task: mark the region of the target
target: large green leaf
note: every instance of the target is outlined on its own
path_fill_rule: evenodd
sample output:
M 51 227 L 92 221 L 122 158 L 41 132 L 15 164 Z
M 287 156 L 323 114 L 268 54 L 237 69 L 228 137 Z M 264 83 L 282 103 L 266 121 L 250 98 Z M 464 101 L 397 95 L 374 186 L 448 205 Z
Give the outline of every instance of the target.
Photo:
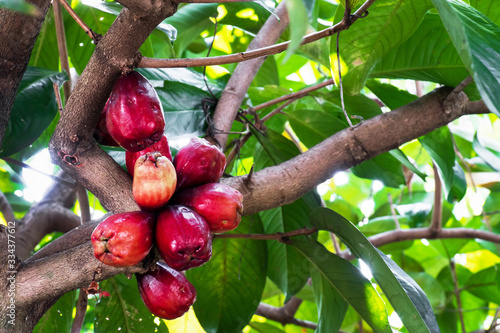
M 476 273 L 470 277 L 467 281 L 464 286 L 467 290 L 469 292 L 476 296 L 488 301 L 496 304 L 500 304 L 500 266 L 498 263 L 497 265 L 487 268 Z
M 399 79 L 406 79 L 435 82 L 452 87 L 456 86 L 469 75 L 465 67 L 447 33 L 438 15 L 434 13 L 428 12 L 425 16 L 422 22 L 418 28 L 404 43 L 393 49 L 382 58 L 374 67 L 369 76 L 373 77 Z M 469 97 L 477 99 L 479 96 L 474 84 L 470 84 L 465 90 Z M 382 99 L 392 109 L 394 109 L 394 102 L 398 100 L 393 98 Z M 401 92 L 399 94 L 392 97 L 401 96 Z M 412 98 L 408 98 L 410 102 Z
M 370 14 L 366 18 L 356 21 L 351 29 L 340 32 L 340 56 L 348 71 L 343 77 L 344 90 L 349 94 L 358 93 L 363 87 L 372 67 L 386 54 L 393 48 L 405 41 L 416 29 L 424 15 L 431 7 L 430 1 L 379 0 L 373 3 L 369 10 Z M 330 52 L 331 60 L 336 59 L 336 38 L 331 38 Z M 337 10 L 335 22 L 340 21 L 343 15 L 343 10 Z M 333 76 L 338 77 L 337 71 L 333 70 L 336 66 L 332 66 Z
M 499 157 L 492 152 L 486 148 L 479 142 L 477 132 L 474 136 L 473 143 L 473 148 L 476 153 L 483 159 L 485 163 L 498 172 L 500 172 L 500 157 Z
M 25 14 L 34 16 L 40 13 L 39 9 L 34 5 L 24 0 L 0 0 L 0 9 L 5 8 L 10 10 L 19 12 Z
M 463 62 L 474 80 L 483 100 L 490 110 L 500 116 L 500 95 L 497 93 L 500 89 L 500 74 L 497 69 L 500 58 L 500 28 L 479 11 L 462 1 L 454 0 L 431 0 L 435 6 L 451 39 Z
M 39 321 L 32 332 L 36 333 L 63 332 L 70 332 L 73 320 L 73 311 L 75 303 L 76 291 L 72 291 L 63 295 L 44 315 Z
M 393 110 L 408 104 L 412 102 L 418 98 L 418 97 L 410 93 L 406 90 L 402 90 L 390 84 L 382 83 L 378 80 L 373 79 L 369 79 L 366 83 L 366 87 L 372 91 L 389 109 Z
M 431 306 L 425 294 L 414 280 L 390 259 L 372 245 L 364 235 L 350 222 L 330 209 L 324 208 L 317 208 L 310 216 L 312 225 L 320 230 L 326 230 L 335 233 L 350 249 L 357 257 L 361 259 L 369 266 L 374 277 L 406 327 L 411 332 L 440 332 Z
M 305 144 L 309 148 L 310 148 L 337 132 L 346 128 L 345 124 L 330 114 L 326 112 L 318 110 L 311 110 L 298 109 L 294 110 L 286 111 L 286 116 L 292 128 L 297 135 L 301 142 Z
M 321 274 L 315 267 L 311 272 L 312 283 L 314 291 L 315 302 L 317 306 L 318 316 L 319 320 L 316 332 L 321 333 L 335 332 L 339 331 L 348 308 L 348 303 L 343 299 L 341 294 L 332 286 L 328 279 Z
M 294 238 L 290 244 L 311 262 L 312 269 L 320 273 L 322 278 L 344 298 L 372 328 L 376 332 L 392 332 L 388 322 L 387 311 L 384 303 L 379 295 L 369 280 L 363 275 L 359 269 L 347 261 L 329 252 L 320 244 L 314 241 L 299 240 Z M 337 330 L 332 330 L 329 332 L 334 332 Z
M 250 321 L 259 304 L 266 280 L 267 258 L 266 244 L 258 240 L 252 240 L 221 238 L 214 238 L 213 243 L 213 254 L 211 260 L 202 266 L 190 270 L 185 273 L 197 290 L 197 300 L 194 305 L 195 312 L 200 323 L 207 332 L 232 332 L 241 331 Z M 257 214 L 243 218 L 238 228 L 230 233 L 236 234 L 249 233 L 263 233 L 262 224 Z
M 438 170 L 439 175 L 443 184 L 444 194 L 449 202 L 462 199 L 465 194 L 466 190 L 465 174 L 460 166 L 455 160 L 455 153 L 450 130 L 446 126 L 435 130 L 432 132 L 423 136 L 418 139 L 432 158 Z
M 46 69 L 32 67 L 28 67 L 21 81 L 11 113 L 0 153 L 1 157 L 14 154 L 27 147 L 35 141 L 45 130 L 52 122 L 58 111 L 53 84 L 58 83 L 60 87 L 67 77 L 64 73 L 56 72 Z
M 389 187 L 398 188 L 406 183 L 401 164 L 398 159 L 397 159 L 388 152 L 379 155 L 356 166 L 351 168 L 353 174 L 361 178 L 380 180 L 384 185 Z
M 53 9 L 51 7 L 46 16 L 43 24 L 32 51 L 29 63 L 29 66 L 37 67 L 41 67 L 57 71 L 59 70 L 59 55 L 54 20 Z
M 100 283 L 100 289 L 110 293 L 110 297 L 101 297 L 95 307 L 94 332 L 125 332 L 129 333 L 144 332 L 160 332 L 167 333 L 168 329 L 162 319 L 155 324 L 155 316 L 151 314 L 144 304 L 139 293 L 135 276 L 130 279 L 123 275 L 118 275 Z

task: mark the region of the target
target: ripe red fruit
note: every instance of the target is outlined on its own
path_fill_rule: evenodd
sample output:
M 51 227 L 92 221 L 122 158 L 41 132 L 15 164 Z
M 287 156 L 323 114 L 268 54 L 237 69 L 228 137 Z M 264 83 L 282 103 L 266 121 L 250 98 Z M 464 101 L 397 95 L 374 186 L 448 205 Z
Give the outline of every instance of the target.
M 94 230 L 92 234 L 91 239 L 94 249 L 94 254 L 97 259 L 108 265 L 120 267 L 133 266 L 143 260 L 152 248 L 153 242 L 153 230 L 156 216 L 151 213 L 137 211 L 137 212 L 120 213 L 110 216 L 100 223 Z
M 113 146 L 118 147 L 119 145 L 111 136 L 108 130 L 106 122 L 106 109 L 105 107 L 101 113 L 101 114 L 93 134 L 93 136 L 97 143 L 101 144 L 102 145 Z
M 126 166 L 129 173 L 133 178 L 134 172 L 135 163 L 140 156 L 144 155 L 149 152 L 156 152 L 154 151 L 160 152 L 163 156 L 167 157 L 172 162 L 172 157 L 170 149 L 167 138 L 165 135 L 159 141 L 155 143 L 151 146 L 141 151 L 135 152 L 126 151 L 125 160 L 126 158 Z
M 200 138 L 193 138 L 188 145 L 182 148 L 175 157 L 173 162 L 177 172 L 177 177 L 178 181 L 177 186 L 178 190 L 203 184 L 217 182 L 221 177 L 225 168 L 226 158 L 219 148 L 211 144 L 207 140 Z
M 183 205 L 191 208 L 202 216 L 209 226 L 212 232 L 224 232 L 235 229 L 241 220 L 241 214 L 243 210 L 243 197 L 241 193 L 235 189 L 227 185 L 219 183 L 210 183 L 186 189 L 176 194 L 171 202 Z
M 168 206 L 159 214 L 155 233 L 156 244 L 161 256 L 170 267 L 179 271 L 188 269 L 202 265 L 211 258 L 212 250 L 212 239 L 209 227 L 206 222 L 200 215 L 189 208 L 177 204 L 172 206 Z
M 162 318 L 171 320 L 179 317 L 188 311 L 190 307 L 196 300 L 196 291 L 194 287 L 183 274 L 158 261 L 158 270 L 152 271 L 145 274 L 136 274 L 139 292 L 144 303 L 151 313 Z
M 113 139 L 124 148 L 133 152 L 142 150 L 150 146 L 162 138 L 165 126 L 165 122 L 161 103 L 156 92 L 147 79 L 137 72 L 133 71 L 118 79 L 114 85 L 112 92 L 105 107 L 107 128 Z
M 138 158 L 135 164 L 133 184 L 133 195 L 136 202 L 141 209 L 151 211 L 159 209 L 167 203 L 174 193 L 176 186 L 176 172 L 172 163 L 167 157 L 163 156 L 158 152 L 152 152 L 144 155 Z

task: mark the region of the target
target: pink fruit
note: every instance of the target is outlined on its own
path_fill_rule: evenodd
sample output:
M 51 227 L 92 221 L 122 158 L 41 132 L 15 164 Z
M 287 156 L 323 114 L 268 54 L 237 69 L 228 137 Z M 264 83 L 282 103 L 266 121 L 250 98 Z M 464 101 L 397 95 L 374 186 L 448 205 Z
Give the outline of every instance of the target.
M 210 143 L 206 140 L 201 138 L 193 138 L 188 145 L 182 148 L 175 157 L 173 162 L 177 172 L 177 190 L 207 183 L 217 182 L 222 176 L 225 166 L 226 161 L 225 156 L 220 149 Z
M 208 224 L 211 231 L 219 233 L 235 229 L 241 220 L 241 214 L 243 210 L 243 197 L 241 193 L 235 189 L 227 185 L 219 183 L 208 183 L 197 187 L 189 188 L 177 193 L 172 200 L 173 203 L 183 205 L 191 208 L 203 217 Z
M 94 132 L 93 136 L 97 143 L 102 145 L 113 146 L 118 147 L 119 145 L 111 136 L 107 128 L 106 119 L 106 109 L 105 107 L 101 113 L 98 123 L 94 131 Z
M 152 248 L 153 242 L 153 230 L 156 217 L 154 214 L 145 212 L 136 212 L 121 213 L 110 216 L 100 223 L 94 230 L 92 234 L 91 239 L 94 249 L 94 254 L 97 259 L 108 265 L 120 267 L 133 266 L 143 260 Z
M 142 150 L 150 146 L 162 138 L 165 126 L 165 122 L 161 103 L 156 92 L 147 79 L 137 72 L 133 71 L 118 79 L 114 85 L 112 92 L 105 107 L 107 127 L 112 138 L 124 148 L 133 152 Z
M 179 271 L 185 270 L 202 265 L 211 258 L 212 250 L 212 240 L 209 227 L 206 222 L 200 215 L 189 208 L 177 204 L 172 206 L 168 206 L 159 214 L 155 234 L 155 238 L 156 244 L 161 256 L 170 267 Z
M 158 152 L 147 153 L 138 158 L 135 164 L 133 184 L 133 195 L 136 202 L 141 209 L 151 211 L 157 210 L 166 204 L 172 196 L 176 187 L 176 173 L 173 165 L 167 157 L 163 156 Z
M 172 157 L 170 149 L 167 138 L 165 134 L 160 140 L 149 147 L 143 150 L 136 152 L 127 151 L 125 156 L 126 160 L 126 166 L 129 173 L 133 178 L 134 172 L 135 163 L 139 157 L 149 152 L 154 152 L 156 151 L 160 153 L 171 161 L 172 161 Z
M 188 311 L 190 307 L 196 300 L 196 291 L 194 287 L 183 274 L 158 261 L 158 270 L 152 271 L 145 274 L 136 274 L 139 292 L 144 303 L 151 313 L 162 318 L 171 320 L 179 317 Z

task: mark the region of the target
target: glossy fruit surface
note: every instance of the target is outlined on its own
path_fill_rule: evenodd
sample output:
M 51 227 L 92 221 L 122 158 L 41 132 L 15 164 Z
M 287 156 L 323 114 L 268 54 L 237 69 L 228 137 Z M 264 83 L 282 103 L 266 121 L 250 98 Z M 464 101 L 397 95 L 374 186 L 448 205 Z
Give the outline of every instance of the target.
M 156 217 L 153 213 L 141 212 L 134 212 L 120 213 L 111 216 L 102 221 L 94 230 L 91 236 L 91 240 L 94 248 L 94 254 L 96 258 L 107 265 L 121 267 L 131 266 L 135 265 L 144 259 L 151 249 L 153 244 L 153 233 Z
M 101 114 L 93 134 L 93 136 L 97 143 L 102 145 L 113 146 L 117 147 L 119 145 L 111 136 L 108 130 L 106 122 L 106 106 L 101 113 Z
M 211 258 L 212 250 L 212 240 L 209 227 L 205 220 L 197 213 L 189 208 L 177 205 L 168 206 L 163 210 L 159 214 L 155 232 L 155 238 L 156 244 L 161 256 L 169 266 L 179 271 L 185 270 L 202 265 Z
M 160 262 L 157 262 L 158 270 L 152 271 L 145 274 L 136 274 L 139 292 L 144 303 L 151 313 L 162 318 L 171 320 L 179 317 L 188 311 L 190 307 L 196 300 L 196 290 L 183 274 L 175 270 Z
M 133 195 L 136 202 L 143 210 L 153 211 L 159 209 L 167 203 L 174 193 L 176 186 L 176 172 L 172 163 L 167 157 L 163 156 L 158 152 L 147 153 L 138 158 L 135 164 L 134 170 L 133 189 Z
M 161 104 L 157 94 L 153 87 L 146 78 L 137 72 L 133 71 L 118 79 L 114 85 L 112 92 L 105 107 L 107 128 L 113 139 L 124 148 L 133 152 L 142 150 L 150 146 L 162 138 L 165 126 L 164 116 Z
M 170 149 L 167 138 L 165 134 L 160 140 L 147 148 L 138 152 L 134 152 L 126 151 L 125 157 L 127 170 L 132 177 L 134 176 L 134 171 L 135 163 L 140 156 L 144 155 L 149 152 L 154 152 L 156 151 L 160 153 L 171 161 L 172 161 L 172 157 Z
M 177 188 L 178 190 L 203 184 L 217 182 L 221 177 L 225 168 L 226 158 L 219 148 L 211 144 L 207 140 L 200 138 L 193 138 L 188 145 L 179 150 L 173 162 L 177 172 Z
M 209 226 L 212 232 L 224 232 L 235 229 L 241 220 L 241 214 L 243 210 L 243 197 L 241 193 L 235 189 L 227 185 L 219 183 L 210 183 L 186 189 L 177 193 L 171 202 L 189 207 L 201 215 L 205 220 Z

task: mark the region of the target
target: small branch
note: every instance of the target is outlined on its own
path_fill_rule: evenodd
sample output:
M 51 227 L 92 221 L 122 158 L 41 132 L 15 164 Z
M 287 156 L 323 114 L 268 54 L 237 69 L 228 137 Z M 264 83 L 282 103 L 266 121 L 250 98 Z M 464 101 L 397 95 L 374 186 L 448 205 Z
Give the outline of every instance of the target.
M 257 309 L 256 314 L 271 320 L 276 321 L 282 324 L 282 325 L 291 324 L 307 328 L 313 329 L 317 329 L 317 324 L 307 321 L 297 319 L 293 317 L 286 315 L 283 309 L 269 305 L 265 303 L 260 303 Z
M 249 110 L 254 111 L 258 111 L 267 107 L 292 99 L 300 98 L 305 96 L 311 92 L 333 84 L 334 84 L 334 79 L 329 79 L 325 81 L 311 86 L 303 89 L 299 91 L 286 95 L 280 97 L 258 105 L 249 109 Z
M 71 329 L 71 333 L 80 333 L 83 325 L 86 313 L 88 302 L 88 296 L 84 289 L 80 288 L 79 292 L 79 296 L 76 305 L 76 310 L 75 317 L 73 321 Z
M 69 61 L 66 39 L 61 6 L 57 0 L 52 2 L 56 32 L 57 41 L 60 61 L 61 61 L 61 68 L 66 71 L 68 76 L 68 80 L 64 82 L 63 87 L 65 97 L 66 101 L 69 97 L 71 92 L 71 79 Z
M 393 201 L 392 195 L 389 192 L 388 194 L 388 199 L 390 206 L 391 212 L 395 223 L 396 229 L 400 229 L 400 225 L 396 212 Z
M 81 220 L 82 224 L 91 221 L 90 206 L 87 191 L 82 185 L 78 185 L 76 190 L 81 212 Z
M 3 216 L 6 221 L 15 221 L 15 216 L 12 207 L 5 196 L 3 192 L 0 191 L 0 210 L 3 215 Z
M 74 190 L 76 189 L 76 185 L 61 178 L 53 175 L 48 174 L 44 172 L 32 167 L 24 162 L 18 161 L 9 157 L 4 157 L 0 159 L 2 159 L 7 162 L 18 166 L 32 170 L 45 176 L 50 178 L 56 182 L 66 186 Z
M 284 314 L 289 317 L 294 317 L 303 300 L 294 296 L 282 307 Z
M 61 4 L 75 21 L 84 31 L 95 43 L 97 43 L 100 37 L 100 35 L 92 31 L 86 24 L 83 20 L 79 18 L 79 17 L 69 4 L 64 0 L 58 0 Z
M 454 292 L 457 300 L 457 304 L 458 312 L 461 324 L 462 330 L 463 333 L 466 333 L 466 331 L 462 310 L 462 304 L 460 295 L 460 291 L 458 285 L 458 281 L 456 273 L 455 264 L 452 258 L 450 261 L 450 266 L 454 288 Z
M 218 234 L 214 235 L 214 238 L 233 238 L 246 239 L 269 240 L 277 240 L 285 242 L 287 241 L 289 237 L 299 236 L 304 235 L 310 235 L 318 231 L 314 228 L 303 227 L 303 228 L 283 233 L 265 234 Z
M 434 207 L 433 211 L 431 224 L 429 228 L 432 233 L 439 233 L 442 228 L 442 186 L 441 182 L 436 165 L 433 162 L 434 180 L 435 185 L 434 200 Z

